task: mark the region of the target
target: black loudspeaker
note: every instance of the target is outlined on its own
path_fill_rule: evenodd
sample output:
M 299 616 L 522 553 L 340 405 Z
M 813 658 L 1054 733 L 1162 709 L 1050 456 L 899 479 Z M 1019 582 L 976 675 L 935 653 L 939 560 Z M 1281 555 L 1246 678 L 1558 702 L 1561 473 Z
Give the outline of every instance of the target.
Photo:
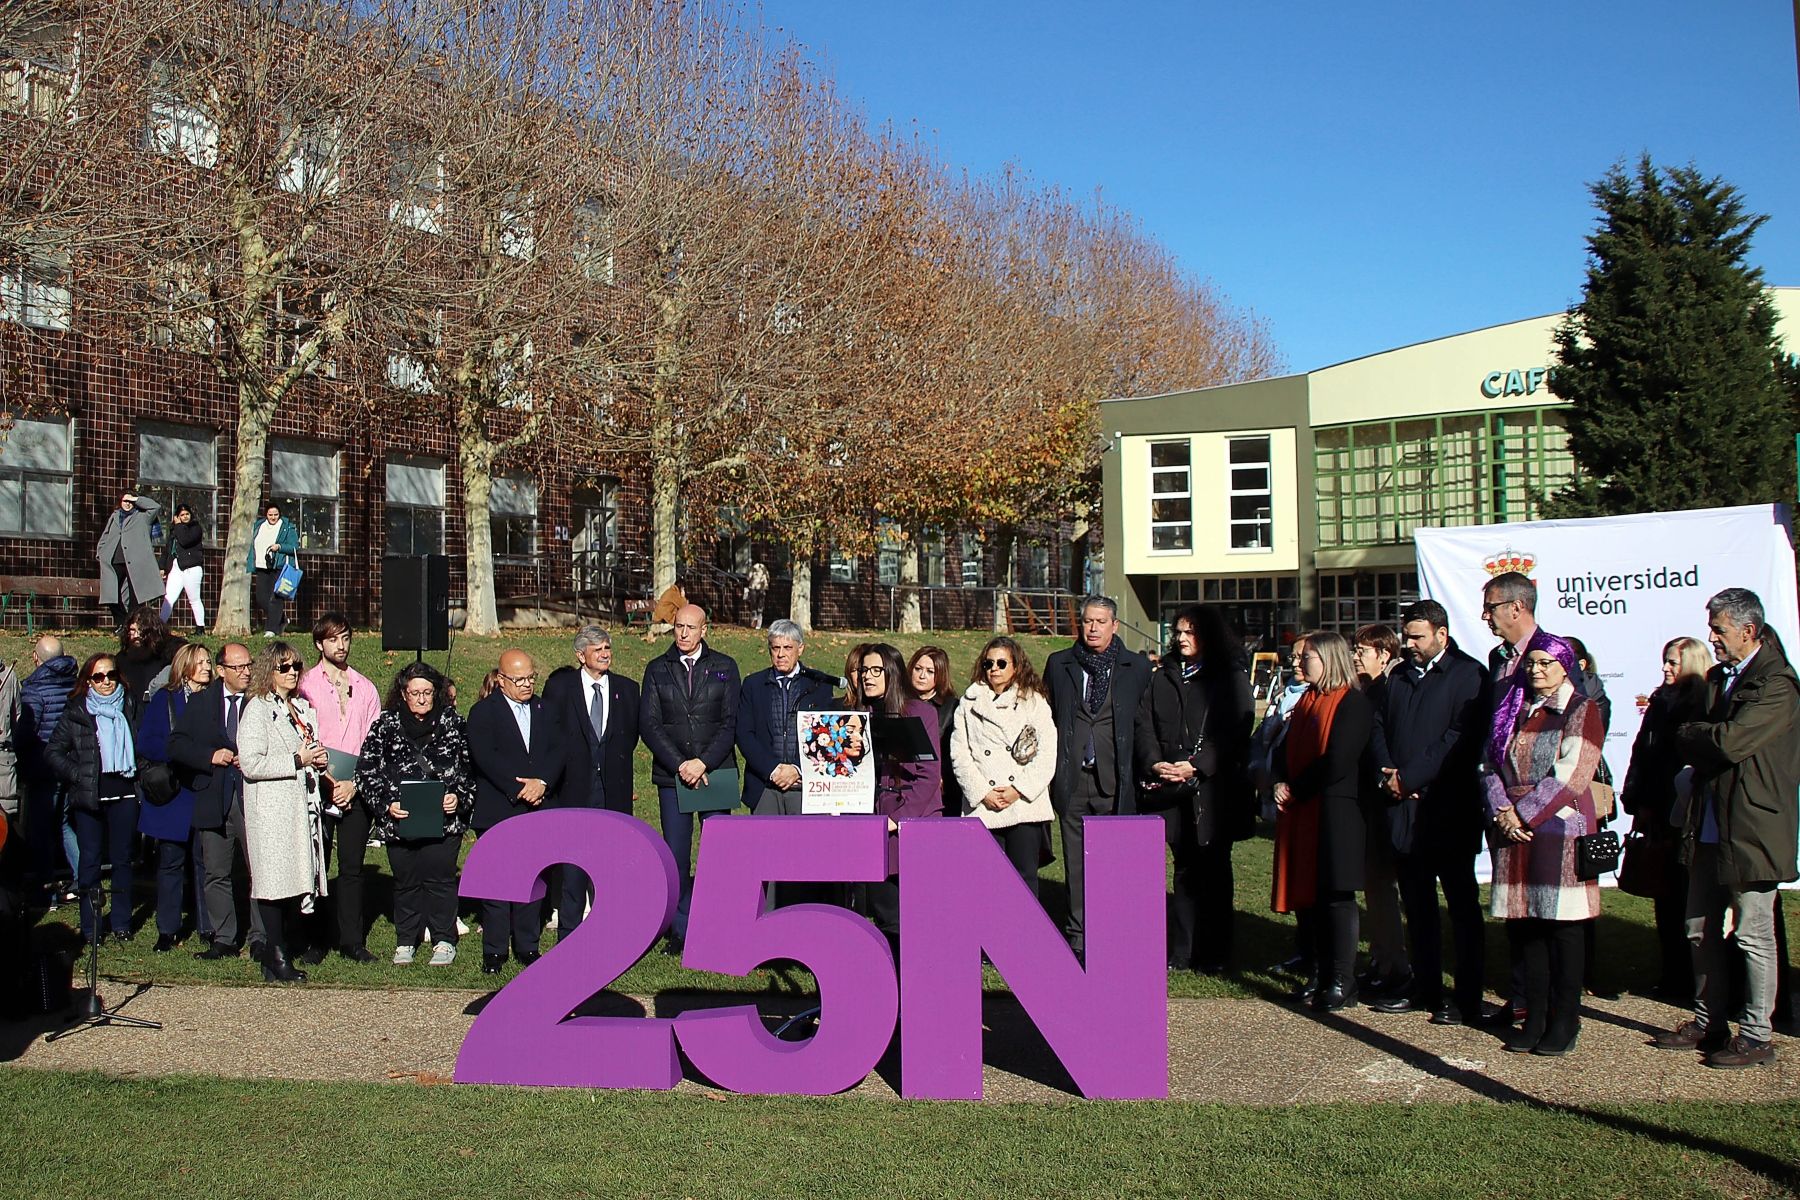
M 449 560 L 445 555 L 389 556 L 383 560 L 382 593 L 382 648 L 387 650 L 446 651 L 449 646 Z

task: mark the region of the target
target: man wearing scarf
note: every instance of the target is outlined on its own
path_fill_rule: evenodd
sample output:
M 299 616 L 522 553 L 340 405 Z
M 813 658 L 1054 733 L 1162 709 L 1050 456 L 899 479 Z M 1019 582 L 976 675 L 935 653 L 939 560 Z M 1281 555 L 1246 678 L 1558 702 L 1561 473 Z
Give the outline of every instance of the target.
M 1146 657 L 1126 649 L 1119 637 L 1115 602 L 1106 596 L 1088 595 L 1081 602 L 1081 630 L 1075 644 L 1048 657 L 1045 674 L 1057 736 L 1057 760 L 1051 795 L 1061 824 L 1070 912 L 1064 935 L 1077 955 L 1085 954 L 1083 822 L 1086 817 L 1136 812 L 1133 771 L 1135 719 L 1140 700 L 1151 678 Z

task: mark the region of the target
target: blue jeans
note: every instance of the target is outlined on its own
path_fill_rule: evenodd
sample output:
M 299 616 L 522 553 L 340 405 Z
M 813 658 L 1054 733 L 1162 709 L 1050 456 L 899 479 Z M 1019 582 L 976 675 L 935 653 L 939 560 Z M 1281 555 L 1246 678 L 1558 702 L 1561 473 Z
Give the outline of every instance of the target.
M 83 938 L 91 936 L 95 929 L 97 914 L 93 901 L 100 884 L 104 857 L 110 857 L 112 868 L 110 881 L 112 896 L 110 927 L 115 933 L 128 933 L 130 929 L 133 876 L 132 852 L 138 817 L 139 801 L 135 797 L 104 803 L 98 812 L 75 810 L 70 815 L 81 848 L 77 888 L 81 897 L 80 921 Z

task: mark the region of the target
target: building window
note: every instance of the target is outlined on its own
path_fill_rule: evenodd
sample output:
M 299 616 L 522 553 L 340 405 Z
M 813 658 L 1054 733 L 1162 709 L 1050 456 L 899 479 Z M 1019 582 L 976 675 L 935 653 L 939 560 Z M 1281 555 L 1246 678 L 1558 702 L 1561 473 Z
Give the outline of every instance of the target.
M 1217 607 L 1249 651 L 1272 651 L 1291 642 L 1300 631 L 1297 575 L 1261 575 L 1257 576 L 1166 579 L 1159 580 L 1159 600 L 1162 640 L 1166 645 L 1176 610 L 1183 605 L 1196 603 Z
M 578 206 L 574 211 L 573 257 L 577 266 L 587 278 L 606 285 L 614 283 L 615 253 L 614 249 L 615 223 L 613 209 L 601 200 L 591 200 Z
M 72 533 L 72 422 L 18 419 L 0 434 L 0 535 L 68 538 Z
M 1228 438 L 1230 548 L 1235 549 L 1273 550 L 1271 459 L 1269 436 Z
M 717 529 L 714 546 L 714 562 L 721 570 L 743 575 L 748 572 L 754 557 L 751 530 L 740 508 L 734 505 L 720 507 L 715 518 Z
M 215 322 L 212 318 L 207 269 L 192 262 L 164 259 L 151 262 L 149 282 L 144 287 L 143 299 L 146 317 L 145 340 L 150 346 L 208 354 L 214 348 Z
M 14 32 L 10 44 L 0 49 L 0 110 L 47 121 L 63 116 L 76 90 L 74 41 L 67 27 L 52 24 Z
M 27 237 L 20 239 L 10 258 L 0 269 L 0 320 L 42 329 L 66 331 L 70 328 L 72 308 L 70 259 L 66 246 L 56 239 Z
M 982 582 L 983 546 L 980 537 L 976 533 L 963 532 L 960 539 L 960 570 L 961 586 L 967 588 L 980 587 Z
M 535 351 L 533 340 L 526 338 L 521 341 L 515 336 L 500 336 L 492 344 L 493 379 L 498 407 L 531 410 L 535 403 L 532 380 Z
M 1315 479 L 1319 545 L 1328 548 L 1407 544 L 1417 525 L 1454 526 L 1535 519 L 1540 513 L 1539 500 L 1572 480 L 1576 468 L 1568 444 L 1563 408 L 1479 412 L 1322 428 L 1315 432 Z
M 1192 551 L 1193 545 L 1191 484 L 1191 441 L 1184 439 L 1179 441 L 1153 442 L 1150 446 L 1151 468 L 1151 551 Z
M 277 174 L 277 184 L 281 191 L 301 196 L 323 198 L 337 196 L 342 182 L 342 129 L 336 122 L 320 120 L 291 123 L 284 128 L 282 144 L 278 152 L 286 155 Z
M 333 552 L 338 550 L 339 451 L 336 447 L 277 438 L 273 443 L 270 476 L 270 499 L 297 528 L 302 550 Z
M 515 191 L 508 196 L 498 213 L 496 242 L 500 252 L 515 259 L 529 260 L 535 257 L 537 248 L 536 232 L 537 208 L 535 196 Z
M 921 537 L 921 581 L 927 587 L 943 587 L 946 582 L 946 545 L 942 529 L 927 528 Z
M 1320 627 L 1350 636 L 1363 625 L 1383 623 L 1400 632 L 1400 610 L 1420 597 L 1417 571 L 1394 569 L 1327 572 L 1318 573 Z
M 1020 586 L 1026 589 L 1042 590 L 1049 588 L 1049 547 L 1045 544 L 1037 542 L 1029 542 L 1023 548 L 1023 561 Z
M 183 159 L 192 165 L 208 169 L 214 168 L 218 161 L 219 126 L 205 109 L 179 94 L 175 69 L 168 64 L 158 63 L 151 68 L 152 90 L 145 133 L 145 143 L 148 150 L 167 157 Z
M 390 387 L 416 395 L 436 394 L 435 367 L 438 350 L 441 344 L 442 314 L 439 310 L 428 324 L 417 325 L 402 332 L 400 345 L 390 350 L 387 356 L 384 377 Z
M 834 545 L 828 555 L 828 578 L 831 582 L 850 583 L 856 581 L 857 559 L 855 555 L 847 554 Z
M 335 302 L 335 295 L 322 285 L 296 282 L 282 285 L 276 289 L 272 325 L 274 336 L 273 348 L 277 365 L 284 368 L 295 366 L 322 337 L 327 313 Z M 306 372 L 329 378 L 336 378 L 338 374 L 337 362 L 321 345 Z
M 158 523 L 166 540 L 176 505 L 186 504 L 193 509 L 193 522 L 201 529 L 203 541 L 213 541 L 217 525 L 218 477 L 217 436 L 211 429 L 146 421 L 140 424 L 138 436 L 138 493 L 159 502 L 163 509 Z
M 493 556 L 498 560 L 529 560 L 535 555 L 538 507 L 538 486 L 535 480 L 523 475 L 502 475 L 493 478 L 490 496 L 490 523 Z
M 571 563 L 577 590 L 590 591 L 619 585 L 613 573 L 617 567 L 619 486 L 618 480 L 602 478 L 574 491 L 570 500 L 574 521 L 570 541 Z
M 385 517 L 386 523 L 386 551 L 387 555 L 410 556 L 443 553 L 447 486 L 447 466 L 443 460 L 401 456 L 389 459 L 386 465 Z
M 901 557 L 908 547 L 899 535 L 897 526 L 892 520 L 882 519 L 877 530 L 877 581 L 880 586 L 895 587 L 900 583 Z
M 390 190 L 394 198 L 390 207 L 390 220 L 409 228 L 437 235 L 442 235 L 445 209 L 445 164 L 442 154 L 414 144 L 396 143 L 391 147 Z

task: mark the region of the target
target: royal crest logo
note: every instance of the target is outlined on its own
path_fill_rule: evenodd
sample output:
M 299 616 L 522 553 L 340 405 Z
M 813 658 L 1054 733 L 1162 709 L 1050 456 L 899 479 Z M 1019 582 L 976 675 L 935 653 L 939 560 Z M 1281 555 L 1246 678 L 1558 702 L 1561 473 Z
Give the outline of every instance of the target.
M 1531 552 L 1519 551 L 1509 547 L 1487 557 L 1482 564 L 1484 570 L 1491 578 L 1510 572 L 1517 572 L 1530 577 L 1537 563 L 1536 555 Z

